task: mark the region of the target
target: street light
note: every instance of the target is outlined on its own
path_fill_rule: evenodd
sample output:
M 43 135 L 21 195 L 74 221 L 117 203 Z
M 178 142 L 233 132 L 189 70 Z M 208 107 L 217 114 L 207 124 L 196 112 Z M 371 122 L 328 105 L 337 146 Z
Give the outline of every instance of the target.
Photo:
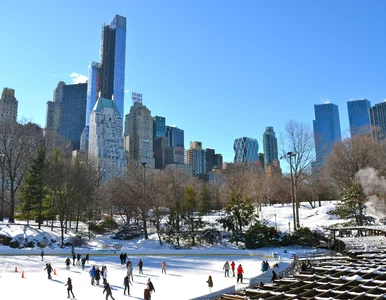
M 288 152 L 288 153 L 280 157 L 280 159 L 289 159 L 290 167 L 291 186 L 291 192 L 293 209 L 293 213 L 294 219 L 293 217 L 294 227 L 295 232 L 297 228 L 298 213 L 297 215 L 297 211 L 298 212 L 296 203 L 295 198 L 294 183 L 293 176 L 293 172 L 292 157 L 294 157 L 298 154 L 295 152 Z

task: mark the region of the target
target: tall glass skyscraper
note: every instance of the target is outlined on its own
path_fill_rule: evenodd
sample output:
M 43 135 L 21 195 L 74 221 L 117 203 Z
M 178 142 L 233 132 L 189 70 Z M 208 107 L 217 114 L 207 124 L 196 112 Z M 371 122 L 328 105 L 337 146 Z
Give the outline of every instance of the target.
M 153 140 L 155 141 L 156 138 L 161 137 L 165 137 L 166 135 L 165 117 L 156 116 L 154 117 L 153 118 Z
M 59 132 L 62 137 L 66 138 L 71 141 L 73 151 L 74 150 L 80 150 L 80 137 L 82 132 L 85 125 L 85 120 L 87 87 L 87 83 L 79 83 L 81 84 L 65 85 L 63 87 L 63 93 L 60 107 Z
M 173 147 L 183 147 L 184 149 L 184 130 L 178 129 L 180 128 L 170 126 L 166 126 L 166 135 L 168 138 L 168 146 Z
M 273 127 L 266 127 L 266 131 L 264 133 L 263 138 L 264 158 L 264 164 L 266 165 L 270 165 L 272 164 L 274 160 L 278 160 L 278 153 L 277 138 L 275 137 L 275 133 L 273 129 Z
M 370 119 L 371 126 L 372 136 L 378 140 L 385 140 L 386 136 L 386 102 L 382 102 L 375 105 L 369 109 Z
M 357 135 L 368 134 L 371 132 L 370 127 L 370 118 L 369 111 L 371 104 L 369 100 L 364 99 L 360 100 L 347 101 L 347 104 L 349 120 L 351 137 L 353 137 Z
M 258 145 L 258 141 L 255 139 L 246 137 L 242 137 L 242 138 L 235 139 L 234 144 L 233 146 L 235 155 L 234 158 L 234 163 L 252 163 L 259 162 L 258 151 L 259 147 Z
M 338 106 L 331 103 L 322 104 L 314 105 L 315 115 L 315 119 L 313 122 L 314 136 L 315 142 L 316 162 L 316 166 L 321 166 L 325 163 L 325 159 L 330 155 L 333 149 L 334 143 L 341 141 L 341 133 L 339 115 Z
M 126 38 L 126 18 L 117 14 L 109 25 L 104 25 L 102 29 L 101 58 L 101 63 L 93 62 L 89 67 L 89 79 L 88 77 L 89 86 L 87 96 L 86 126 L 89 126 L 90 114 L 99 96 L 106 99 L 113 99 L 123 120 L 124 112 L 124 92 L 125 70 Z

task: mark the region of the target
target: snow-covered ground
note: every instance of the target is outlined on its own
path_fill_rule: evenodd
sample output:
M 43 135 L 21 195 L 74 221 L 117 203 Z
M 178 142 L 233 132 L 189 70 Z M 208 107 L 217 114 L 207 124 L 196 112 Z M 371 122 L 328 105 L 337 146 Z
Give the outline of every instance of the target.
M 71 248 L 60 249 L 57 243 L 49 243 L 45 250 L 46 255 L 43 263 L 40 257 L 40 249 L 13 249 L 0 245 L 0 283 L 2 299 L 51 299 L 67 298 L 67 291 L 64 285 L 70 276 L 73 282 L 73 290 L 77 299 L 104 299 L 102 286 L 91 286 L 88 271 L 92 265 L 102 266 L 106 264 L 108 271 L 108 280 L 112 287 L 114 299 L 127 299 L 123 294 L 123 279 L 126 273 L 125 267 L 120 265 L 119 258 L 119 253 L 126 252 L 136 267 L 139 257 L 144 261 L 144 274 L 140 276 L 135 268 L 134 282 L 131 288 L 131 298 L 138 299 L 143 299 L 143 291 L 146 286 L 147 279 L 151 278 L 156 290 L 151 299 L 189 299 L 210 293 L 206 281 L 211 274 L 214 283 L 213 292 L 236 284 L 236 278 L 224 278 L 223 267 L 226 260 L 235 261 L 236 265 L 242 264 L 244 271 L 244 285 L 238 283 L 237 287 L 244 287 L 250 278 L 259 275 L 262 260 L 268 260 L 272 266 L 278 259 L 271 256 L 274 251 L 280 256 L 281 264 L 288 264 L 291 260 L 293 254 L 301 254 L 317 250 L 296 247 L 278 248 L 265 248 L 252 251 L 240 249 L 230 245 L 200 246 L 190 249 L 183 249 L 177 250 L 165 242 L 161 247 L 154 233 L 147 241 L 141 238 L 128 241 L 114 240 L 105 235 L 95 236 L 91 242 L 84 247 L 75 248 L 75 253 L 90 254 L 90 262 L 84 271 L 78 266 L 72 267 L 70 271 L 65 270 L 64 260 L 71 252 Z M 0 222 L 0 234 L 15 237 L 21 240 L 36 241 L 55 239 L 59 242 L 59 230 L 50 231 L 47 227 L 40 230 L 22 225 L 9 225 L 5 222 Z M 321 208 L 311 209 L 305 204 L 300 207 L 301 225 L 313 228 L 319 228 L 339 222 L 336 217 L 325 213 L 334 208 L 334 204 L 326 201 Z M 283 231 L 289 231 L 288 222 L 292 226 L 292 205 L 287 205 L 264 206 L 261 215 L 261 219 L 265 220 L 272 226 L 276 226 Z M 49 281 L 44 270 L 46 262 L 50 262 L 57 273 Z M 168 263 L 167 274 L 161 274 L 161 264 L 164 259 Z M 209 222 L 215 223 L 216 216 L 208 217 Z M 25 278 L 21 278 L 23 270 Z M 14 272 L 17 265 L 18 272 Z M 68 238 L 73 234 L 69 233 Z

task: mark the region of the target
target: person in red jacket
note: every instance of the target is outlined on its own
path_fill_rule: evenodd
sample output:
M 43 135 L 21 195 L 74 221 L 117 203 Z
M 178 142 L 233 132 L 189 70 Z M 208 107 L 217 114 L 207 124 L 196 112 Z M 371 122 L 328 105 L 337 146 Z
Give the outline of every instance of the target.
M 232 260 L 231 267 L 233 275 L 234 278 L 235 276 L 235 262 L 233 261 Z
M 244 272 L 241 264 L 240 263 L 237 269 L 237 282 L 238 284 L 240 279 L 241 283 L 243 283 L 243 274 Z

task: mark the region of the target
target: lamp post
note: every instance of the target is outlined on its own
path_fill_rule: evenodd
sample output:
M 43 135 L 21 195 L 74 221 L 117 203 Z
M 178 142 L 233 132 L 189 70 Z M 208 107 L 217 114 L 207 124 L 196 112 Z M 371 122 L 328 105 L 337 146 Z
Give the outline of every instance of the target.
M 4 160 L 5 154 L 1 153 L 0 152 L 0 156 L 1 180 L 1 191 L 0 208 L 0 221 L 3 221 L 4 217 L 4 191 L 5 187 L 4 168 Z
M 298 211 L 295 198 L 294 184 L 293 175 L 293 171 L 292 158 L 296 156 L 297 153 L 295 152 L 289 152 L 281 157 L 280 156 L 281 159 L 286 158 L 284 159 L 289 159 L 290 168 L 291 188 L 291 193 L 293 209 L 293 219 L 294 231 L 298 230 L 297 229 Z
M 146 172 L 146 168 L 147 164 L 146 162 L 142 162 L 143 170 L 143 203 L 145 203 L 145 182 L 146 176 L 145 178 Z M 147 231 L 146 226 L 146 218 L 143 219 L 144 223 L 145 239 L 148 239 Z

